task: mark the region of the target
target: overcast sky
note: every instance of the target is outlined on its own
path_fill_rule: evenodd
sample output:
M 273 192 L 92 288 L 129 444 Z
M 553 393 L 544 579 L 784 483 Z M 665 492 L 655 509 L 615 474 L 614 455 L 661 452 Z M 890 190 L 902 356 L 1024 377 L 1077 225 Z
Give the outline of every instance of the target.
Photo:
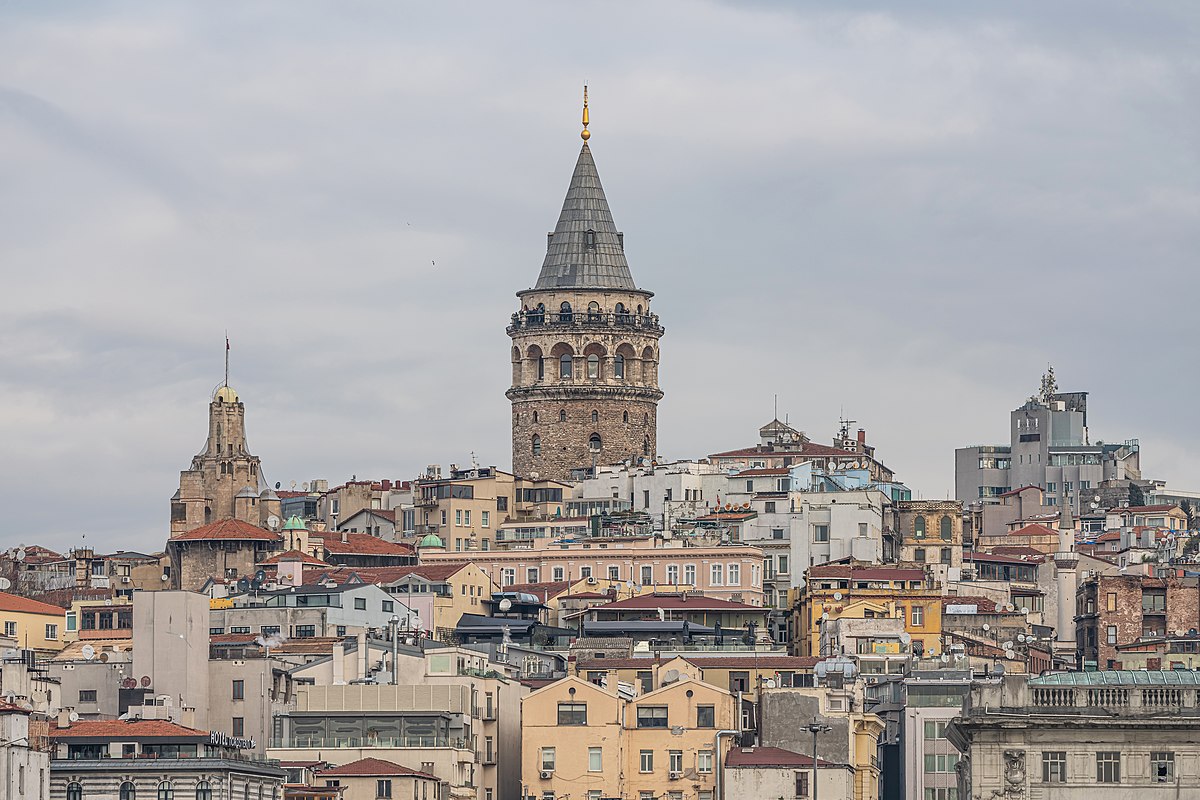
M 953 496 L 953 448 L 1007 440 L 1008 413 L 1034 391 L 1046 363 L 1054 363 L 1062 390 L 1089 390 L 1093 439 L 1141 438 L 1144 471 L 1179 488 L 1200 489 L 1200 428 L 1195 424 L 1200 233 L 1200 6 L 1193 2 L 917 3 L 688 2 L 586 3 L 301 2 L 172 3 L 144 2 L 2 2 L 0 10 L 0 546 L 34 543 L 161 549 L 178 475 L 205 441 L 208 396 L 222 378 L 225 330 L 233 341 L 231 381 L 246 403 L 250 442 L 271 482 L 412 477 L 428 463 L 510 465 L 507 318 L 536 277 L 578 150 L 579 86 L 591 82 L 593 152 L 637 282 L 654 293 L 663 324 L 659 445 L 664 458 L 686 458 L 753 443 L 778 393 L 780 416 L 825 443 L 843 412 L 866 428 L 881 457 L 923 498 Z

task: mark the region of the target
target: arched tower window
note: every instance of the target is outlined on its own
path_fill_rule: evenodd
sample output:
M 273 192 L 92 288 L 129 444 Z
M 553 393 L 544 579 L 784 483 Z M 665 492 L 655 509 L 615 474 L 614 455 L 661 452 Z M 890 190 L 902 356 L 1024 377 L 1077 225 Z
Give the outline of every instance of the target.
M 918 515 L 914 520 L 914 525 L 913 529 L 915 538 L 924 538 L 926 534 L 926 520 L 924 516 Z
M 559 323 L 571 323 L 573 319 L 572 310 L 571 306 L 569 302 L 563 302 L 560 307 L 559 318 Z
M 119 788 L 119 800 L 135 800 L 136 790 L 135 785 L 129 781 L 123 781 Z M 211 800 L 211 792 L 208 796 L 201 798 L 199 784 L 197 787 L 197 800 Z
M 593 301 L 588 304 L 588 316 L 589 322 L 595 322 L 600 320 L 600 307 L 597 301 Z
M 599 416 L 598 411 L 594 409 L 591 413 L 592 423 L 599 423 Z
M 531 451 L 533 456 L 540 456 L 542 451 L 542 443 L 539 435 L 534 434 L 531 440 Z
M 616 324 L 628 324 L 630 321 L 628 313 L 623 303 L 617 303 L 615 307 Z
M 545 318 L 545 307 L 544 303 L 539 303 L 535 309 L 529 314 L 529 324 L 534 325 L 539 325 L 544 324 Z
M 560 356 L 560 366 L 559 373 L 560 379 L 570 380 L 573 376 L 573 356 L 569 353 L 565 353 Z
M 643 455 L 648 457 L 650 454 L 650 444 L 648 436 L 644 436 L 643 449 Z
M 545 375 L 545 361 L 543 352 L 539 346 L 535 345 L 531 345 L 527 350 L 526 355 L 530 365 L 530 376 L 536 381 L 540 381 L 544 379 Z
M 947 541 L 951 540 L 953 536 L 953 524 L 951 518 L 946 515 L 942 515 L 940 522 L 940 538 Z
M 599 357 L 594 353 L 587 356 L 587 377 L 594 380 L 599 378 L 599 372 L 600 364 Z
M 532 414 L 532 419 L 535 424 L 539 421 L 538 411 L 534 410 Z
M 624 380 L 625 376 L 625 358 L 623 354 L 617 353 L 614 359 L 613 368 L 614 377 L 619 380 Z
M 82 800 L 82 786 L 76 782 L 70 782 L 66 788 L 66 796 L 67 800 Z
M 594 452 L 599 452 L 602 448 L 602 440 L 598 433 L 593 433 L 589 439 L 589 449 Z
M 629 415 L 628 411 L 624 411 L 623 414 L 623 422 L 628 424 L 629 420 Z
M 561 423 L 567 421 L 567 413 L 565 409 L 560 409 L 559 419 Z

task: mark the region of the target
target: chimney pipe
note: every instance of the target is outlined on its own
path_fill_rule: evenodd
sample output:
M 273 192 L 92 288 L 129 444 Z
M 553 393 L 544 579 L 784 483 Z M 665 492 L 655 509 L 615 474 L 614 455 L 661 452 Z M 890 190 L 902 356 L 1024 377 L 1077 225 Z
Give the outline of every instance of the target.
M 859 444 L 866 444 L 866 432 L 864 428 L 859 428 L 857 432 L 857 440 Z
M 64 707 L 60 709 L 58 716 L 58 728 L 63 729 L 69 728 L 71 724 L 70 718 L 71 708 L 67 707 Z

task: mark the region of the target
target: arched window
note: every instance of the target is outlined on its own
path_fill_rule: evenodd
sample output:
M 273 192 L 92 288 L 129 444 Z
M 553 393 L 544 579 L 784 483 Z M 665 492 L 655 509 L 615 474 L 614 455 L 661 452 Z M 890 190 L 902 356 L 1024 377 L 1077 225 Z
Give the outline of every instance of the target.
M 616 320 L 617 324 L 629 324 L 629 317 L 626 308 L 623 303 L 616 303 L 615 310 Z
M 628 424 L 629 420 L 629 416 L 628 411 L 624 411 L 626 412 L 623 412 L 623 422 Z
M 545 318 L 545 306 L 543 303 L 539 303 L 536 308 L 530 311 L 527 316 L 528 324 L 533 325 L 540 325 L 544 324 Z
M 539 435 L 535 434 L 532 438 L 531 443 L 531 451 L 533 456 L 540 456 L 542 451 L 541 439 Z
M 625 376 L 625 356 L 619 353 L 614 357 L 613 369 L 614 377 L 619 380 L 624 380 Z
M 119 788 L 119 800 L 135 800 L 136 792 L 135 785 L 129 781 L 124 781 Z M 211 800 L 211 794 L 203 798 L 199 793 L 199 786 L 197 792 L 197 800 Z
M 77 782 L 70 782 L 66 788 L 66 800 L 82 800 L 82 786 Z
M 174 800 L 174 792 L 173 785 L 168 781 L 163 781 L 158 784 L 157 795 L 157 800 Z
M 650 456 L 650 444 L 648 436 L 644 436 L 643 448 L 643 452 L 644 456 Z
M 940 538 L 947 541 L 951 540 L 953 536 L 953 526 L 952 519 L 947 515 L 941 516 L 940 525 Z
M 598 433 L 593 433 L 589 439 L 589 449 L 595 452 L 599 452 L 602 448 L 602 440 Z
M 592 354 L 587 357 L 587 377 L 590 379 L 599 379 L 599 358 L 596 354 Z
M 571 323 L 573 318 L 571 306 L 569 302 L 563 302 L 560 307 L 559 320 L 560 323 Z
M 915 538 L 924 538 L 926 534 L 926 521 L 924 516 L 918 515 L 914 520 L 914 525 L 913 529 Z
M 588 304 L 588 316 L 589 322 L 600 321 L 600 307 L 597 301 L 593 301 Z
M 198 781 L 196 788 L 196 800 L 212 800 L 212 792 L 211 785 L 206 781 Z
M 599 423 L 599 415 L 597 410 L 593 410 L 591 413 L 592 423 Z
M 538 423 L 539 419 L 538 411 L 534 410 L 532 414 L 532 419 L 535 424 Z
M 560 379 L 571 379 L 573 376 L 572 355 L 568 353 L 564 353 L 560 358 Z
M 567 413 L 565 409 L 560 409 L 560 413 L 559 416 L 560 422 L 567 422 Z
M 596 243 L 595 230 L 590 229 L 585 232 L 585 243 L 588 248 L 594 248 Z

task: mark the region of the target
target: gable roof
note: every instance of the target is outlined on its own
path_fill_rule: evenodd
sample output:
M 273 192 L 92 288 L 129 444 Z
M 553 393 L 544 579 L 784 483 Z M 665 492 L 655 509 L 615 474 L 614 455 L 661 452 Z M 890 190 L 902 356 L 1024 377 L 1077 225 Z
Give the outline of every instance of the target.
M 368 757 L 318 772 L 320 777 L 357 776 L 367 777 L 372 776 L 390 776 L 403 775 L 428 778 L 434 780 L 439 780 L 435 776 L 386 760 Z
M 1122 507 L 1112 509 L 1107 513 L 1115 513 L 1119 514 L 1128 512 L 1143 513 L 1166 512 L 1178 510 L 1183 514 L 1182 510 L 1179 506 L 1172 504 L 1159 504 L 1157 505 L 1150 505 Z
M 732 747 L 726 757 L 726 767 L 812 767 L 813 757 L 780 748 L 758 746 L 760 747 Z M 817 757 L 817 768 L 834 768 L 842 766 Z
M 61 740 L 87 738 L 121 739 L 136 738 L 180 738 L 209 737 L 209 732 L 186 727 L 164 720 L 82 720 L 72 723 L 68 728 L 50 727 L 50 739 Z
M 377 555 L 410 556 L 415 552 L 410 545 L 394 542 L 389 542 L 373 535 L 344 532 L 316 532 L 310 536 L 321 540 L 326 551 L 331 555 Z M 347 541 L 341 541 L 344 536 Z
M 306 571 L 303 582 L 307 585 L 316 584 L 328 578 L 340 583 L 356 578 L 364 583 L 379 584 L 390 584 L 413 575 L 435 582 L 445 581 L 462 570 L 468 567 L 469 563 L 440 563 L 434 564 L 376 567 L 331 567 L 327 569 Z
M 292 549 L 271 557 L 265 560 L 258 562 L 260 566 L 277 565 L 283 561 L 293 562 L 298 561 L 306 565 L 321 566 L 330 566 L 329 563 L 297 550 Z
M 29 598 L 5 592 L 0 592 L 0 611 L 15 613 L 26 613 L 48 615 L 52 615 L 56 617 L 62 617 L 65 613 L 63 608 Z
M 1031 523 L 1019 529 L 1015 530 L 1009 532 L 1008 536 L 1057 536 L 1058 531 L 1037 523 Z
M 253 540 L 280 541 L 281 537 L 278 533 L 235 519 L 222 519 L 167 540 L 170 541 L 221 540 Z

